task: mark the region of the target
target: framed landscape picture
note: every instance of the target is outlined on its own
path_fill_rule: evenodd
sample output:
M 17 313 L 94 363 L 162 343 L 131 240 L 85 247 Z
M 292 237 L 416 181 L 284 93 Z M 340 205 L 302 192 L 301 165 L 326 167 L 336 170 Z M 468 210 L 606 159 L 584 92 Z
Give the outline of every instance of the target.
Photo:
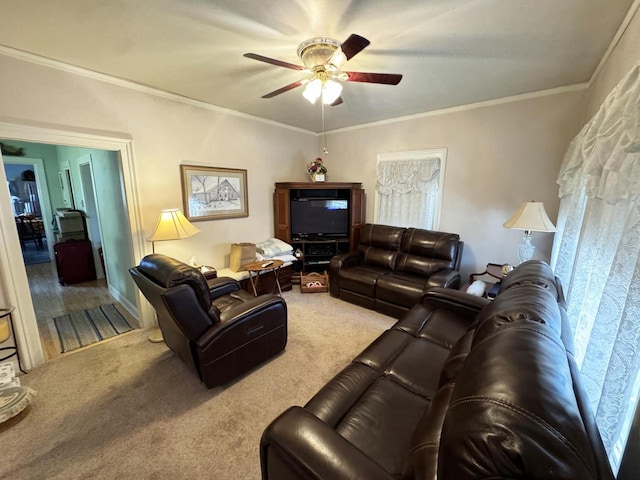
M 181 165 L 181 173 L 183 196 L 183 203 L 185 215 L 190 221 L 199 221 L 249 216 L 248 215 L 247 170 L 212 167 Z

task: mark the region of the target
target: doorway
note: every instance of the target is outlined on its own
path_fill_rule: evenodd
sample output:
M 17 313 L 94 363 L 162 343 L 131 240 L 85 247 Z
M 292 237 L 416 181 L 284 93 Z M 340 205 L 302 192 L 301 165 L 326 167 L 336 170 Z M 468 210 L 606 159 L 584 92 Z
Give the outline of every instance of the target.
M 106 265 L 106 272 L 109 277 L 110 269 L 114 271 L 113 283 L 110 278 L 109 289 L 114 283 L 119 289 L 114 292 L 120 296 L 119 301 L 138 318 L 141 327 L 151 327 L 154 323 L 153 311 L 132 287 L 134 293 L 127 298 L 124 283 L 128 280 L 118 267 L 123 262 L 133 265 L 133 260 L 144 256 L 147 246 L 142 235 L 131 144 L 131 139 L 104 136 L 99 134 L 80 133 L 0 123 L 0 138 L 5 138 L 20 142 L 33 142 L 58 146 L 71 146 L 114 151 L 118 161 L 106 166 L 117 170 L 121 181 L 118 191 L 123 193 L 121 200 L 124 206 L 126 231 L 136 233 L 127 235 L 125 240 L 129 254 L 124 259 L 117 250 L 112 252 L 113 265 Z M 14 318 L 17 340 L 27 368 L 32 368 L 44 362 L 44 353 L 41 346 L 33 304 L 31 300 L 26 271 L 20 255 L 16 255 L 20 248 L 17 232 L 13 226 L 14 221 L 10 207 L 8 191 L 0 188 L 0 281 L 4 288 L 0 288 L 0 300 L 15 307 Z M 107 247 L 108 243 L 103 241 L 103 247 Z
M 38 263 L 46 258 L 53 259 L 53 251 L 54 237 L 52 228 L 53 214 L 49 200 L 50 196 L 47 183 L 43 159 L 22 157 L 3 156 L 5 175 L 6 175 L 11 196 L 11 208 L 15 218 L 22 214 L 40 220 L 37 224 L 32 223 L 29 227 L 31 236 L 42 237 L 42 245 L 29 242 L 25 244 L 21 241 L 22 252 L 32 255 Z M 33 172 L 33 180 L 23 180 L 27 171 Z M 42 252 L 42 248 L 46 248 L 46 252 Z

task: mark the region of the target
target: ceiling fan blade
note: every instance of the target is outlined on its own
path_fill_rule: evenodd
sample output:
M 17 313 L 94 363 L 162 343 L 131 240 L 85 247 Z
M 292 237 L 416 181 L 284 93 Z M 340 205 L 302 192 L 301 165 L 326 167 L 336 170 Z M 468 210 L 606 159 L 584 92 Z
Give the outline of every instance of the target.
M 358 82 L 375 83 L 383 84 L 396 85 L 400 82 L 402 78 L 401 74 L 368 73 L 362 72 L 345 72 L 348 76 L 348 81 Z
M 339 96 L 335 101 L 330 104 L 330 106 L 337 106 L 343 103 L 343 100 L 341 96 Z
M 361 51 L 369 45 L 370 41 L 363 37 L 356 34 L 351 34 L 347 40 L 341 44 L 340 49 L 346 58 L 346 61 L 350 59 Z
M 279 60 L 267 57 L 253 53 L 246 53 L 242 56 L 252 59 L 278 66 L 295 70 L 304 70 L 303 66 L 293 64 Z
M 262 98 L 271 98 L 280 94 L 284 93 L 297 87 L 302 85 L 304 83 L 301 81 L 297 81 L 276 90 L 262 96 Z

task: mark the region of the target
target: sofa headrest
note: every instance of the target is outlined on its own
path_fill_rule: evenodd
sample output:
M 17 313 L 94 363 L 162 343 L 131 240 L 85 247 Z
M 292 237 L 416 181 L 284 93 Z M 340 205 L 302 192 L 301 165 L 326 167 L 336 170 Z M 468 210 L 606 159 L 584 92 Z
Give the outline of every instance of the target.
M 448 261 L 455 262 L 458 256 L 460 237 L 456 234 L 413 228 L 407 228 L 402 237 L 400 248 L 402 252 L 427 258 L 440 259 Z
M 594 456 L 573 388 L 573 381 L 566 351 L 555 327 L 558 314 L 544 302 L 557 303 L 549 291 L 538 285 L 518 285 L 501 294 L 487 307 L 492 315 L 479 317 L 472 347 L 457 375 L 442 432 L 438 462 L 438 471 L 442 478 L 523 478 L 536 479 L 559 478 L 596 478 Z M 533 301 L 525 301 L 526 295 L 533 296 Z
M 139 271 L 159 285 L 167 289 L 182 284 L 190 286 L 194 291 L 203 309 L 208 312 L 212 306 L 209 289 L 206 280 L 200 270 L 166 255 L 158 254 L 150 254 L 143 258 L 137 268 Z
M 506 324 L 530 325 L 535 322 L 545 326 L 556 336 L 560 338 L 562 331 L 562 318 L 560 308 L 553 292 L 541 285 L 530 283 L 511 286 L 507 291 L 501 293 L 490 303 L 479 312 L 476 318 L 476 334 L 474 338 L 474 344 L 482 341 Z
M 530 260 L 520 264 L 513 270 L 501 281 L 500 292 L 503 292 L 515 285 L 526 284 L 536 284 L 551 291 L 558 301 L 564 301 L 563 293 L 551 268 L 547 263 L 537 260 Z
M 402 235 L 406 229 L 401 227 L 373 224 L 365 224 L 361 231 L 359 244 L 392 251 L 399 251 Z

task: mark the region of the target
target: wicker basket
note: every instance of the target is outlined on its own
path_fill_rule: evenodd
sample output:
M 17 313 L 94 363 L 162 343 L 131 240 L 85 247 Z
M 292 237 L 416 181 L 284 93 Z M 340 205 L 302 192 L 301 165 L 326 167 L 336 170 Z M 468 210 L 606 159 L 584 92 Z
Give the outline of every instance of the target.
M 300 288 L 302 293 L 328 292 L 328 284 L 329 282 L 327 273 L 325 271 L 323 274 L 314 272 L 301 276 Z

